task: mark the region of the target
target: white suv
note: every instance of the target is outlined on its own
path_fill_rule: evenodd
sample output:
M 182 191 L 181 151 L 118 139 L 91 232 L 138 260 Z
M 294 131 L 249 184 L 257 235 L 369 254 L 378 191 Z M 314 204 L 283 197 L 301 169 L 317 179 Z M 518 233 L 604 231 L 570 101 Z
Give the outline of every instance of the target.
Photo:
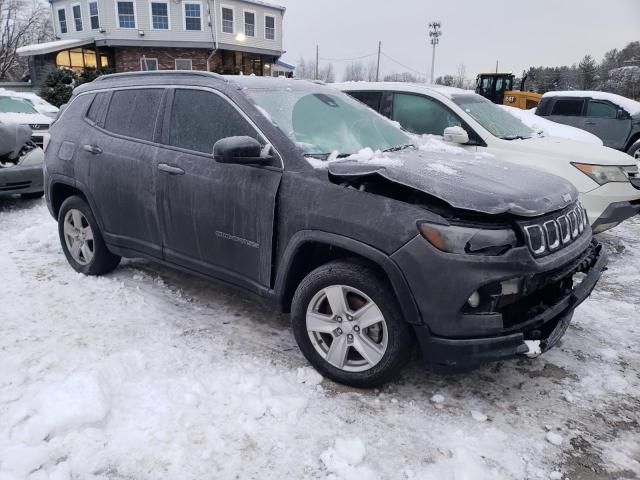
M 542 169 L 560 176 L 572 182 L 581 194 L 582 203 L 587 211 L 595 234 L 614 227 L 626 219 L 640 212 L 640 179 L 636 163 L 632 157 L 606 147 L 565 139 L 540 135 L 513 116 L 484 98 L 470 91 L 448 87 L 390 82 L 373 83 L 361 82 L 352 82 L 333 85 L 358 99 L 413 133 L 438 135 L 469 150 L 488 153 L 500 159 L 524 164 Z

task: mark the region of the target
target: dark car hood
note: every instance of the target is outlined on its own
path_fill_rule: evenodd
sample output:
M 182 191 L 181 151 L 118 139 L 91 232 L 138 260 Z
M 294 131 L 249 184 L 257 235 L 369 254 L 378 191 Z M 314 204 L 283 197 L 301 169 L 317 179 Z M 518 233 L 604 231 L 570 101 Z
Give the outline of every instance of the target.
M 562 178 L 542 171 L 499 160 L 486 154 L 435 152 L 410 149 L 403 151 L 373 156 L 355 155 L 347 159 L 330 162 L 329 173 L 335 177 L 357 177 L 371 175 L 380 175 L 388 180 L 423 192 L 439 199 L 456 208 L 489 214 L 499 214 L 508 213 L 520 216 L 532 217 L 561 209 L 577 200 L 578 193 L 574 186 Z

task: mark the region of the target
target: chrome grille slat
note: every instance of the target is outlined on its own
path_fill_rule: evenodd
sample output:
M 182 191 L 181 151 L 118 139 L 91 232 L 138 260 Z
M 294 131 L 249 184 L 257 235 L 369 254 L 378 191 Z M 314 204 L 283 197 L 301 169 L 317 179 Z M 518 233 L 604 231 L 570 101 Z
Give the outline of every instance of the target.
M 523 228 L 527 245 L 532 253 L 536 256 L 542 256 L 556 251 L 568 245 L 577 239 L 584 232 L 588 225 L 586 212 L 579 202 L 573 206 L 566 209 L 561 213 L 549 218 L 551 216 L 546 216 L 536 223 L 526 223 Z

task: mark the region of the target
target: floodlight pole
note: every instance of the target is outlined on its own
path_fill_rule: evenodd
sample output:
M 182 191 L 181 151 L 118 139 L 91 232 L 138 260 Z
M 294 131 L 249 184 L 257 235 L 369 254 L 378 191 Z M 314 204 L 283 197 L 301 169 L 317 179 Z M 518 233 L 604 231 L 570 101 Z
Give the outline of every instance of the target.
M 435 56 L 436 58 L 436 47 L 439 43 L 441 35 L 442 37 L 441 24 L 440 20 L 435 22 L 429 23 L 429 33 L 430 41 L 433 47 L 432 54 L 432 58 L 430 79 L 430 83 L 433 84 L 434 82 Z

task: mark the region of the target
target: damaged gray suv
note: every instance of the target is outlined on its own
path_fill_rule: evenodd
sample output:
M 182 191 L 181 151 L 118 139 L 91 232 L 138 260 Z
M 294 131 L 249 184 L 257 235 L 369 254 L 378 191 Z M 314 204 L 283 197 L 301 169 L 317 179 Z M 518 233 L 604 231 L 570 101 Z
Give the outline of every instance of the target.
M 53 127 L 45 162 L 46 196 L 50 212 L 57 221 L 62 248 L 72 268 L 87 275 L 101 275 L 115 269 L 122 257 L 142 257 L 222 280 L 256 294 L 290 312 L 294 335 L 305 357 L 326 377 L 356 387 L 372 387 L 394 378 L 406 362 L 416 342 L 426 363 L 440 368 L 467 369 L 492 360 L 539 354 L 555 345 L 565 332 L 576 307 L 590 294 L 607 262 L 602 247 L 593 239 L 574 187 L 558 177 L 484 157 L 422 151 L 402 130 L 355 100 L 323 85 L 294 80 L 218 76 L 202 72 L 147 72 L 106 76 L 79 87 Z

